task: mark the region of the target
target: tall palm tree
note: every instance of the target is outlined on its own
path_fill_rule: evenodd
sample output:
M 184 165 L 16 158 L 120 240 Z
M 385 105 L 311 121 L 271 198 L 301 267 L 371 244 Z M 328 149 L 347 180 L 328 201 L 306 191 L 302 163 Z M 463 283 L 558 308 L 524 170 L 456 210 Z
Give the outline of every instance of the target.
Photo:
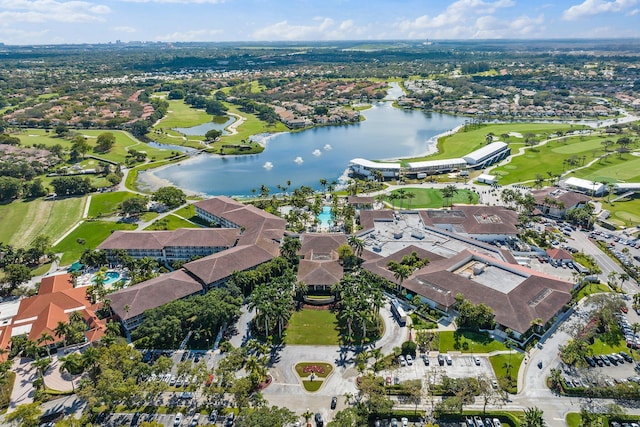
M 43 359 L 38 359 L 33 362 L 32 363 L 32 364 L 36 369 L 40 377 L 42 384 L 43 389 L 46 389 L 46 385 L 45 383 L 44 376 L 47 370 L 51 363 L 51 361 L 45 358 L 41 358 Z
M 407 192 L 406 196 L 404 196 L 408 199 L 409 203 L 409 210 L 411 210 L 411 200 L 415 198 L 416 196 L 417 195 L 413 192 Z
M 63 338 L 63 348 L 66 348 L 67 344 L 67 338 L 70 334 L 70 324 L 62 321 L 59 321 L 54 331 L 55 336 L 59 338 Z
M 42 335 L 37 339 L 37 343 L 40 344 L 44 343 L 47 348 L 48 356 L 49 359 L 51 359 L 51 351 L 50 346 L 46 343 L 54 341 L 54 337 L 49 334 L 48 332 L 44 331 L 40 334 Z
M 327 179 L 323 178 L 322 177 L 319 181 L 320 184 L 322 188 L 322 193 L 324 194 L 328 183 Z
M 445 206 L 448 204 L 452 207 L 452 200 L 454 196 L 454 195 L 458 193 L 458 190 L 456 186 L 452 184 L 446 186 L 440 190 L 444 199 L 445 199 Z M 447 200 L 449 203 L 446 202 Z
M 61 373 L 66 372 L 71 376 L 78 372 L 82 370 L 81 361 L 82 360 L 77 357 L 77 353 L 72 353 L 59 359 L 60 363 L 59 370 Z M 73 378 L 71 379 L 72 389 L 75 394 L 75 388 Z
M 364 248 L 364 242 L 355 235 L 351 235 L 348 239 L 348 243 L 351 247 L 356 255 L 356 256 L 360 257 Z

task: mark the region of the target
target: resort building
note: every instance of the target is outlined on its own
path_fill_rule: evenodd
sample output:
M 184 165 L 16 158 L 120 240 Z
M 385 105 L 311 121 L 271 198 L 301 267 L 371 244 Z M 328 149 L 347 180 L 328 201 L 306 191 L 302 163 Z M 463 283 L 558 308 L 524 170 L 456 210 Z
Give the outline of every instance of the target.
M 92 304 L 87 296 L 86 287 L 74 287 L 72 275 L 66 273 L 44 277 L 41 281 L 37 295 L 20 300 L 17 312 L 5 329 L 1 338 L 4 350 L 8 347 L 10 337 L 23 335 L 36 343 L 44 332 L 53 338 L 48 341 L 42 341 L 38 345 L 54 347 L 63 341 L 63 337 L 56 336 L 55 330 L 59 322 L 68 323 L 71 313 L 78 312 L 86 324 L 84 335 L 87 342 L 93 342 L 101 339 L 107 329 L 103 320 L 99 319 L 95 312 L 101 307 L 101 304 Z
M 204 257 L 230 248 L 236 245 L 240 234 L 238 229 L 179 229 L 172 231 L 115 231 L 104 241 L 99 245 L 97 249 L 106 251 L 109 262 L 116 262 L 117 252 L 124 251 L 131 257 L 136 258 L 150 257 L 161 263 L 179 261 L 185 261 L 197 257 Z
M 581 207 L 590 201 L 590 197 L 584 194 L 557 187 L 549 187 L 544 189 L 531 191 L 536 202 L 535 209 L 537 213 L 553 218 L 563 218 L 568 210 Z
M 349 166 L 355 174 L 368 178 L 374 179 L 376 174 L 372 171 L 379 171 L 385 179 L 395 179 L 399 178 L 401 170 L 401 163 L 395 163 L 375 162 L 370 160 L 359 158 L 355 158 L 350 161 Z
M 177 259 L 190 259 L 193 254 L 201 253 L 203 257 L 185 264 L 181 269 L 110 294 L 112 311 L 122 322 L 126 330 L 130 331 L 141 324 L 145 310 L 155 308 L 172 301 L 200 293 L 222 285 L 236 272 L 250 270 L 278 256 L 286 224 L 285 220 L 249 205 L 245 205 L 230 198 L 222 196 L 195 203 L 196 213 L 200 218 L 224 228 L 178 230 L 158 233 L 152 231 L 126 232 L 107 240 L 99 248 L 112 251 L 123 249 L 139 254 L 151 248 L 169 260 L 170 255 Z
M 422 220 L 425 225 L 444 229 L 462 236 L 487 242 L 504 241 L 508 239 L 517 237 L 519 231 L 517 227 L 518 215 L 514 210 L 496 206 L 473 206 L 462 205 L 454 206 L 449 210 L 431 209 L 419 211 Z
M 326 291 L 341 280 L 343 275 L 343 267 L 339 262 L 339 257 L 337 251 L 339 247 L 347 243 L 346 235 L 341 233 L 327 233 L 323 234 L 305 233 L 300 236 L 301 242 L 301 249 L 297 252 L 301 258 L 298 269 L 297 276 L 298 281 L 303 282 L 307 285 L 309 290 L 317 291 L 322 290 Z
M 541 319 L 544 324 L 550 321 L 571 299 L 572 284 L 518 265 L 510 263 L 470 250 L 465 250 L 449 258 L 445 258 L 438 254 L 423 250 L 417 253 L 420 257 L 430 259 L 429 264 L 415 272 L 400 285 L 424 303 L 451 315 L 455 315 L 454 307 L 456 295 L 461 294 L 474 304 L 483 303 L 493 309 L 498 329 L 505 330 L 510 329 L 517 338 L 530 329 L 534 320 Z M 401 252 L 379 259 L 366 261 L 363 265 L 364 268 L 395 283 L 400 284 L 387 266 L 390 260 L 400 260 L 403 255 L 417 250 L 413 247 L 408 247 Z
M 507 143 L 497 141 L 489 144 L 462 157 L 464 158 L 469 168 L 480 169 L 491 165 L 509 156 L 510 154 L 510 149 Z
M 130 331 L 139 326 L 143 319 L 145 310 L 156 308 L 167 303 L 194 295 L 203 293 L 203 287 L 200 281 L 184 270 L 177 270 L 133 286 L 120 290 L 109 295 L 111 302 L 111 310 L 121 321 L 126 331 Z
M 606 185 L 602 183 L 574 177 L 570 177 L 560 183 L 562 187 L 582 193 L 587 194 L 593 196 L 599 196 L 603 194 L 606 190 Z
M 407 163 L 406 174 L 414 176 L 418 178 L 423 178 L 427 176 L 420 176 L 423 175 L 430 175 L 456 171 L 466 169 L 467 163 L 463 158 L 456 158 L 450 159 L 435 160 Z

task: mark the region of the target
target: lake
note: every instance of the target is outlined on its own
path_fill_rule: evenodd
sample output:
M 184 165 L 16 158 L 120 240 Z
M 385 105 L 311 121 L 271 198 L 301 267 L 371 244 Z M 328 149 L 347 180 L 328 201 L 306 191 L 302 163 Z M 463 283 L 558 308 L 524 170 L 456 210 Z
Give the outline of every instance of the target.
M 320 127 L 293 133 L 282 133 L 271 136 L 265 140 L 266 148 L 262 153 L 253 155 L 227 156 L 202 154 L 179 163 L 151 172 L 156 177 L 186 190 L 207 195 L 251 196 L 253 188 L 259 192 L 260 185 L 268 186 L 273 194 L 280 191 L 276 187 L 291 181 L 291 188 L 305 185 L 320 190 L 319 180 L 324 178 L 330 182 L 343 176 L 351 159 L 359 157 L 370 159 L 393 159 L 419 156 L 435 151 L 436 141 L 434 137 L 464 123 L 465 118 L 434 113 L 394 108 L 391 102 L 377 102 L 369 109 L 362 112 L 366 120 L 357 124 Z

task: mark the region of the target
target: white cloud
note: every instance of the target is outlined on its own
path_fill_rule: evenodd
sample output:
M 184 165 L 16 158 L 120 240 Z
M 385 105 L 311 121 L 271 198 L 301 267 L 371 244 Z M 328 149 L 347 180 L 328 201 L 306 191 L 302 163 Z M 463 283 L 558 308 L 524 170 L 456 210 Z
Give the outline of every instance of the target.
M 104 21 L 103 15 L 109 14 L 111 10 L 109 6 L 81 1 L 32 0 L 0 0 L 0 25 L 8 25 L 23 22 L 31 23 L 52 22 L 75 22 Z
M 183 32 L 176 32 L 156 37 L 156 40 L 161 41 L 175 42 L 188 41 L 211 41 L 213 37 L 222 34 L 223 30 L 200 29 L 202 30 L 191 30 Z
M 347 20 L 337 23 L 330 18 L 317 17 L 313 19 L 318 23 L 315 25 L 299 25 L 291 24 L 287 21 L 281 21 L 272 25 L 256 30 L 252 35 L 254 39 L 259 40 L 335 40 L 364 37 L 365 33 L 365 28 L 357 26 L 352 19 Z
M 119 0 L 124 2 L 139 3 L 152 3 L 171 4 L 169 3 L 178 4 L 216 4 L 223 3 L 227 0 Z
M 118 27 L 114 27 L 111 29 L 117 32 L 129 33 L 133 33 L 136 32 L 136 29 L 132 27 L 128 26 L 116 26 Z
M 577 20 L 586 17 L 609 12 L 620 12 L 636 4 L 639 0 L 615 0 L 611 1 L 603 0 L 585 0 L 580 4 L 575 5 L 564 11 L 563 15 L 563 19 L 568 20 Z
M 435 16 L 431 17 L 427 15 L 420 16 L 414 20 L 407 20 L 401 21 L 397 27 L 404 31 L 421 31 L 426 29 L 441 28 L 447 26 L 463 24 L 473 17 L 479 14 L 486 15 L 492 15 L 498 9 L 514 6 L 514 2 L 510 0 L 497 0 L 493 2 L 478 0 L 458 0 L 447 7 L 446 10 Z
M 625 15 L 628 16 L 634 16 L 638 14 L 639 12 L 640 14 L 640 9 L 634 9 L 632 10 Z
M 404 20 L 397 22 L 394 26 L 399 33 L 395 36 L 417 39 L 426 38 L 465 38 L 483 39 L 519 37 L 540 37 L 545 35 L 545 19 L 543 14 L 533 17 L 525 15 L 513 18 L 496 17 L 498 10 L 514 6 L 514 2 L 510 0 L 485 1 L 481 0 L 458 0 L 450 5 L 442 12 L 433 16 L 424 15 L 412 20 Z

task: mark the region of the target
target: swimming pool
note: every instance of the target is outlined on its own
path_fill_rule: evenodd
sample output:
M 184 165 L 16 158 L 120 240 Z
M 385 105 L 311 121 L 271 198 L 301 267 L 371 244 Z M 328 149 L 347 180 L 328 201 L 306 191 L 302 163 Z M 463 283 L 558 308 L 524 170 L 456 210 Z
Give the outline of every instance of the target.
M 321 213 L 317 216 L 317 218 L 320 223 L 320 227 L 328 228 L 329 227 L 333 224 L 333 216 L 331 212 L 331 207 L 329 206 L 324 206 Z
M 114 283 L 120 280 L 121 276 L 119 272 L 110 270 L 105 273 L 105 279 L 103 283 L 105 285 L 109 285 Z M 92 282 L 95 283 L 97 275 L 93 275 Z

